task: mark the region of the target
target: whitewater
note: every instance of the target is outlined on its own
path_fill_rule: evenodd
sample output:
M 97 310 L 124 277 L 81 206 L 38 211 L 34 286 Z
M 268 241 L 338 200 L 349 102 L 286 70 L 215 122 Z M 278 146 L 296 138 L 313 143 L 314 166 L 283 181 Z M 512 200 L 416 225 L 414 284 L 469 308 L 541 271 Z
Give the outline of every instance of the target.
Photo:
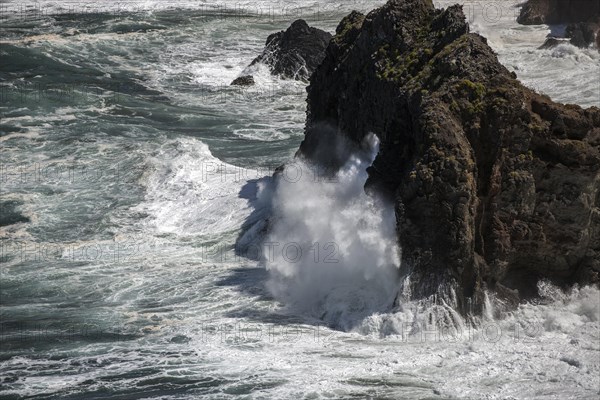
M 596 399 L 600 393 L 600 290 L 577 286 L 566 293 L 546 282 L 538 282 L 540 299 L 501 316 L 490 297 L 484 315 L 472 321 L 455 314 L 451 298 L 415 300 L 408 289 L 411 275 L 402 275 L 393 206 L 363 191 L 367 169 L 378 150 L 378 137 L 371 135 L 336 174 L 293 159 L 304 132 L 306 84 L 272 77 L 264 66 L 256 66 L 254 88 L 242 89 L 228 86 L 262 50 L 266 37 L 300 18 L 332 33 L 341 18 L 355 8 L 366 13 L 383 1 L 313 2 L 225 1 L 214 3 L 184 1 L 6 2 L 0 3 L 1 172 L 0 370 L 1 398 L 301 399 L 342 398 L 439 399 Z M 503 64 L 525 84 L 561 102 L 600 107 L 600 56 L 596 49 L 580 49 L 564 44 L 550 50 L 536 50 L 553 27 L 517 25 L 519 0 L 462 2 L 472 30 L 485 36 Z M 458 1 L 437 0 L 438 8 Z

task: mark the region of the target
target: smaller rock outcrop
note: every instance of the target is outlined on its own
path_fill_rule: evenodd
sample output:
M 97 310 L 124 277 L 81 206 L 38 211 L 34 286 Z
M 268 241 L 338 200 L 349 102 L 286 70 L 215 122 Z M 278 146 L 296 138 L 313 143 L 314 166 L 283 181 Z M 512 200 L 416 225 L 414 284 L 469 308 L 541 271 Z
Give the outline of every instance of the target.
M 554 48 L 559 45 L 567 42 L 567 40 L 555 37 L 548 37 L 544 43 L 544 44 L 539 47 L 538 49 L 550 49 Z
M 255 59 L 252 63 L 263 62 L 269 65 L 272 73 L 286 78 L 307 80 L 321 62 L 325 56 L 325 52 L 332 35 L 325 31 L 309 26 L 304 20 L 300 19 L 293 22 L 291 26 L 286 30 L 270 35 L 267 40 L 265 49 L 262 54 Z
M 240 86 L 251 86 L 255 84 L 254 77 L 251 75 L 244 75 L 234 79 L 231 83 L 231 85 Z
M 520 24 L 526 25 L 555 24 L 559 24 L 579 22 L 597 22 L 600 15 L 600 2 L 595 0 L 529 0 L 522 8 L 519 16 L 517 20 Z
M 325 56 L 325 51 L 332 37 L 331 33 L 309 26 L 304 20 L 300 19 L 293 22 L 291 26 L 286 30 L 269 35 L 266 41 L 265 48 L 261 54 L 253 60 L 249 67 L 262 62 L 267 65 L 273 75 L 278 75 L 284 78 L 307 81 Z M 235 80 L 249 77 L 245 75 Z M 242 83 L 250 81 L 246 78 Z
M 596 42 L 596 46 L 600 49 L 600 34 L 600 1 L 596 0 L 529 0 L 523 7 L 517 21 L 521 24 L 527 25 L 554 24 L 568 24 L 563 38 L 570 39 L 570 43 L 575 46 L 582 48 L 587 48 Z M 552 48 L 562 43 L 561 38 L 557 37 L 551 36 L 546 41 L 539 49 L 547 49 Z
M 570 39 L 570 43 L 575 46 L 582 48 L 586 48 L 595 43 L 596 33 L 599 29 L 599 25 L 594 23 L 579 22 L 569 24 L 566 29 L 566 37 Z
M 569 24 L 566 28 L 564 37 L 551 36 L 547 38 L 543 45 L 538 48 L 541 49 L 551 49 L 561 44 L 567 43 L 580 48 L 588 48 L 596 41 L 600 40 L 600 36 L 597 37 L 596 31 L 598 30 L 600 26 L 595 24 L 589 23 L 582 22 L 576 23 Z M 596 47 L 600 50 L 600 42 L 597 42 Z

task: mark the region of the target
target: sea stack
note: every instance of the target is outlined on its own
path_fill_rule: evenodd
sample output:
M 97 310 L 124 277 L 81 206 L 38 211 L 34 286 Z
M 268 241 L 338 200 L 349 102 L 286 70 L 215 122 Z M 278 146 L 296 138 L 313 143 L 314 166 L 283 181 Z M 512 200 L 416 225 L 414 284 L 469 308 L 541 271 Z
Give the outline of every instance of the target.
M 332 37 L 331 33 L 309 26 L 304 20 L 300 19 L 293 22 L 287 30 L 275 33 L 268 36 L 263 52 L 253 60 L 247 69 L 258 63 L 265 63 L 269 68 L 272 74 L 287 79 L 307 81 L 325 56 L 325 50 Z M 247 80 L 248 76 L 242 76 Z M 238 84 L 235 80 L 232 84 Z
M 537 295 L 536 283 L 545 279 L 560 285 L 599 283 L 600 267 L 600 109 L 559 104 L 525 87 L 502 65 L 484 37 L 470 32 L 460 5 L 439 11 L 430 0 L 392 0 L 365 16 L 355 11 L 341 21 L 323 59 L 310 80 L 305 137 L 297 156 L 323 163 L 320 155 L 328 153 L 330 129 L 358 145 L 372 131 L 381 139 L 379 153 L 370 169 L 366 188 L 383 194 L 394 202 L 398 239 L 402 252 L 402 271 L 411 274 L 413 296 L 424 297 L 435 295 L 454 297 L 463 314 L 482 307 L 486 291 L 508 305 Z

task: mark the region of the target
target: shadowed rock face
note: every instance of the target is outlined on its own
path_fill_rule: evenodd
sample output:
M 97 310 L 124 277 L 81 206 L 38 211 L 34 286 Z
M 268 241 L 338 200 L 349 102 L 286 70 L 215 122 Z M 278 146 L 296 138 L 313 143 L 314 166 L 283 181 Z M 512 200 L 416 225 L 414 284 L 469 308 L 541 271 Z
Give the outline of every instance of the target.
M 365 16 L 355 11 L 342 20 L 327 50 L 325 58 L 312 77 L 308 91 L 307 125 L 298 155 L 320 163 L 328 159 L 331 129 L 358 145 L 367 134 L 375 132 L 381 141 L 379 154 L 369 170 L 368 189 L 384 193 L 395 203 L 398 239 L 402 250 L 402 270 L 412 273 L 413 294 L 418 297 L 456 292 L 459 309 L 466 313 L 470 298 L 475 307 L 481 307 L 485 287 L 510 304 L 537 294 L 536 284 L 539 279 L 548 279 L 559 284 L 598 283 L 600 266 L 600 112 L 598 108 L 583 109 L 578 106 L 557 104 L 525 87 L 501 64 L 483 37 L 470 33 L 460 5 L 436 11 L 431 0 L 393 0 Z
M 588 48 L 591 44 L 595 43 L 596 35 L 599 29 L 599 25 L 594 23 L 579 22 L 577 23 L 572 23 L 567 26 L 565 34 L 567 38 L 570 38 L 570 42 L 571 44 L 580 48 Z
M 278 75 L 284 78 L 307 81 L 324 57 L 327 46 L 332 37 L 329 33 L 313 27 L 309 27 L 305 21 L 300 19 L 293 22 L 291 26 L 286 30 L 269 35 L 266 42 L 265 48 L 261 54 L 253 60 L 249 67 L 261 62 L 266 64 L 273 75 Z M 254 77 L 245 73 L 233 81 L 230 85 L 249 86 L 254 84 Z
M 554 24 L 581 22 L 597 22 L 600 17 L 600 2 L 596 0 L 529 0 L 523 7 L 518 18 L 518 22 L 525 25 Z
M 279 75 L 285 78 L 301 80 L 307 80 L 323 59 L 325 55 L 325 50 L 332 36 L 329 33 L 313 27 L 309 27 L 307 23 L 303 20 L 296 20 L 286 31 L 282 31 L 271 35 L 267 38 L 265 49 L 262 54 L 255 59 L 251 64 L 252 65 L 258 62 L 263 62 L 269 65 L 272 74 Z
M 550 49 L 567 42 L 579 48 L 587 48 L 595 42 L 596 38 L 596 33 L 598 30 L 598 25 L 591 23 L 580 22 L 578 23 L 571 23 L 566 28 L 564 37 L 549 36 L 544 43 L 539 49 Z M 599 49 L 600 51 L 600 47 L 596 46 Z
M 569 38 L 572 45 L 582 48 L 586 48 L 595 43 L 597 44 L 600 40 L 600 35 L 598 35 L 600 28 L 600 1 L 596 0 L 529 0 L 523 7 L 517 21 L 522 24 L 527 25 L 552 24 L 568 24 L 565 34 L 566 38 Z M 554 38 L 550 38 L 540 48 L 551 48 L 561 43 Z M 597 46 L 600 51 L 600 45 Z

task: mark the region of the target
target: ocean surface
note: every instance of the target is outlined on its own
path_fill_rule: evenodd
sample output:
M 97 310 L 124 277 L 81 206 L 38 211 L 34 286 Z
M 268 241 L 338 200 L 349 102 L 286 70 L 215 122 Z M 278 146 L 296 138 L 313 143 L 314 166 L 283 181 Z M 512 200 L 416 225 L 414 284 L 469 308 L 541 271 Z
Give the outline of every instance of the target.
M 0 1 L 0 340 L 0 399 L 234 399 L 597 399 L 600 392 L 600 293 L 596 288 L 579 287 L 565 293 L 545 282 L 539 282 L 540 300 L 498 317 L 492 297 L 476 328 L 455 313 L 445 299 L 412 302 L 397 272 L 401 251 L 395 244 L 393 210 L 364 194 L 365 171 L 377 150 L 377 138 L 372 136 L 364 154 L 356 154 L 334 178 L 296 161 L 277 186 L 271 176 L 280 164 L 291 162 L 302 138 L 305 115 L 305 83 L 273 78 L 263 65 L 254 68 L 257 85 L 247 90 L 228 86 L 263 49 L 266 37 L 302 17 L 312 25 L 333 32 L 339 20 L 353 9 L 369 12 L 383 1 L 168 1 L 44 1 Z M 517 25 L 518 0 L 493 1 L 462 1 L 472 30 L 486 36 L 503 64 L 525 84 L 561 102 L 600 107 L 600 55 L 596 49 L 581 50 L 566 44 L 551 50 L 536 50 L 550 31 L 565 28 Z M 457 2 L 437 0 L 439 7 Z

